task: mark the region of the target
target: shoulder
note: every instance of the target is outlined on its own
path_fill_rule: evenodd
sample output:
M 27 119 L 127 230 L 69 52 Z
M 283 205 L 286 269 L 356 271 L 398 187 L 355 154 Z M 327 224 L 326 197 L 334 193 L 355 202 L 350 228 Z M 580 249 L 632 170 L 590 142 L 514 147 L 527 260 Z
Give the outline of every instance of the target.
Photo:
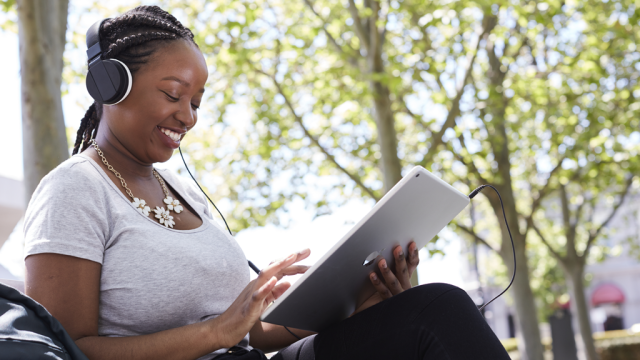
M 29 203 L 28 210 L 38 204 L 41 205 L 52 201 L 61 202 L 66 205 L 71 205 L 85 202 L 90 198 L 94 204 L 100 205 L 107 196 L 108 187 L 98 166 L 94 161 L 84 156 L 75 155 L 62 163 L 43 178 L 34 192 Z
M 26 210 L 23 227 L 25 242 L 25 256 L 41 253 L 55 253 L 83 258 L 102 263 L 104 248 L 110 233 L 110 208 L 111 196 L 108 182 L 103 179 L 98 164 L 83 156 L 76 155 L 62 163 L 43 178 L 33 194 Z
M 91 159 L 87 157 L 79 155 L 75 155 L 63 162 L 45 176 L 41 181 L 38 188 L 51 186 L 58 187 L 73 184 L 74 188 L 94 187 L 102 181 L 102 177 L 98 169 Z

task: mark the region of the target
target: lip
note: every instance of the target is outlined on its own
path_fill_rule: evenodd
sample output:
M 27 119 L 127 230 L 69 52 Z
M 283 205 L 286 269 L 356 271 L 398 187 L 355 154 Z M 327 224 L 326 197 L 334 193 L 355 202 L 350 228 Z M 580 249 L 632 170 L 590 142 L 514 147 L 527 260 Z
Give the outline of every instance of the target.
M 179 129 L 168 127 L 162 126 L 156 126 L 155 132 L 156 130 L 162 143 L 166 146 L 170 148 L 175 150 L 176 149 L 180 146 L 181 139 L 183 138 L 186 133 L 186 131 Z M 175 141 L 163 133 L 160 129 L 160 128 L 164 128 L 175 132 L 180 134 L 181 136 L 180 140 L 176 141 Z

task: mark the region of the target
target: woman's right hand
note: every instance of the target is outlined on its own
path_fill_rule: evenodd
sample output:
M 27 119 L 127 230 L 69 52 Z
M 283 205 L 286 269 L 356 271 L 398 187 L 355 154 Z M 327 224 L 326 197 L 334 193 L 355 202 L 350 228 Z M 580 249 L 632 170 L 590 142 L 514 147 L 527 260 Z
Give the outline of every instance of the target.
M 296 253 L 292 254 L 284 259 L 273 262 L 267 267 L 261 271 L 257 278 L 250 282 L 231 305 L 224 313 L 212 320 L 215 324 L 214 328 L 215 336 L 219 345 L 225 348 L 229 348 L 239 343 L 259 319 L 269 304 L 281 296 L 291 285 L 287 282 L 277 283 L 282 277 L 305 273 L 309 267 L 302 265 L 292 265 L 310 256 L 310 250 L 306 249 Z

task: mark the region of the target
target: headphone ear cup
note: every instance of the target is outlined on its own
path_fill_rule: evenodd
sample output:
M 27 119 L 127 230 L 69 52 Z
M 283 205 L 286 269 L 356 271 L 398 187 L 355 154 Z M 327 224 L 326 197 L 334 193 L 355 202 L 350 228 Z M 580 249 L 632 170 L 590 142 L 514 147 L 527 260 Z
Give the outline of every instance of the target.
M 120 102 L 126 98 L 131 90 L 132 80 L 131 74 L 127 66 L 117 59 L 108 59 L 104 60 L 98 59 L 90 65 L 86 80 L 86 86 L 89 93 L 96 102 L 107 105 L 114 105 Z

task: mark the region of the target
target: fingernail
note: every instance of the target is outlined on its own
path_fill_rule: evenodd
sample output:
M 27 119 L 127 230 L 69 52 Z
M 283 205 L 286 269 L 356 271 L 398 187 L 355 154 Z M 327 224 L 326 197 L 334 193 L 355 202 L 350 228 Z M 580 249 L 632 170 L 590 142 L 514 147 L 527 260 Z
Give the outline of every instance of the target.
M 371 274 L 371 279 L 375 281 L 376 280 L 378 279 L 376 274 L 374 273 Z
M 397 257 L 400 259 L 403 258 L 404 254 L 402 250 L 398 253 Z
M 387 264 L 385 260 L 381 260 L 380 264 L 383 269 L 386 269 L 387 268 Z
M 307 247 L 306 249 L 300 250 L 298 253 L 298 255 L 306 255 L 309 251 L 309 250 Z

